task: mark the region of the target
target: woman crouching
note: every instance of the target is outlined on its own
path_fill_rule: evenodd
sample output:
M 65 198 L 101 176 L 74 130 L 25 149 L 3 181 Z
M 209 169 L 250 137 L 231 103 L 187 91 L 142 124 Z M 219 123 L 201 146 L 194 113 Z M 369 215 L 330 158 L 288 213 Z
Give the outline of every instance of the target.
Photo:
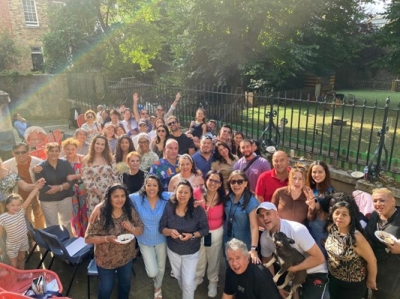
M 128 299 L 130 289 L 133 259 L 136 255 L 135 246 L 135 239 L 125 244 L 119 243 L 117 236 L 124 234 L 142 235 L 143 231 L 143 225 L 136 212 L 133 207 L 132 203 L 129 199 L 129 195 L 127 190 L 122 184 L 114 184 L 107 190 L 104 201 L 104 205 L 101 208 L 101 215 L 100 219 L 96 219 L 93 224 L 89 224 L 86 233 L 86 243 L 95 244 L 95 249 L 94 254 L 99 276 L 99 280 L 98 299 L 107 299 L 111 297 L 114 281 L 114 276 L 116 271 L 118 278 L 118 298 L 123 299 Z

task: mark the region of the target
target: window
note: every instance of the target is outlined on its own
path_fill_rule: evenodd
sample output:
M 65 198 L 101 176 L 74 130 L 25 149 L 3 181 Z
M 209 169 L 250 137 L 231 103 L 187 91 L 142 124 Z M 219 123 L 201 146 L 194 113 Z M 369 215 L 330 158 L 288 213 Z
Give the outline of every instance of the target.
M 37 16 L 35 0 L 22 0 L 24 13 L 25 20 L 25 24 L 28 26 L 39 26 L 38 18 Z
M 31 52 L 32 64 L 33 66 L 32 71 L 42 71 L 43 69 L 43 60 L 44 62 L 42 48 L 40 47 L 31 47 Z

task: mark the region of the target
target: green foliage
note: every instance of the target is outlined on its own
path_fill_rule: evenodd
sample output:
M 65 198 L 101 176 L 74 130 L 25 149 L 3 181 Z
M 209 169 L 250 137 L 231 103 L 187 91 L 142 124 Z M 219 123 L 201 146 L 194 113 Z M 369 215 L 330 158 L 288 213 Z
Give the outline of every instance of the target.
M 11 69 L 14 65 L 18 63 L 18 58 L 20 55 L 20 51 L 16 45 L 10 34 L 7 30 L 0 31 L 0 71 L 5 71 L 3 70 Z

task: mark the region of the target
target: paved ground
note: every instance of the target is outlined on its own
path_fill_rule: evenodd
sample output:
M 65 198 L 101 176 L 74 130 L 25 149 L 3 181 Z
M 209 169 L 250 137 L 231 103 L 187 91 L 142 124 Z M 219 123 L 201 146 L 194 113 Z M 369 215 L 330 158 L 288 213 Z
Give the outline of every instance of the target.
M 138 258 L 133 266 L 137 276 L 132 278 L 132 282 L 130 298 L 147 299 L 153 298 L 153 281 L 147 276 L 142 258 Z M 80 299 L 87 298 L 87 268 L 89 261 L 84 261 L 80 267 L 70 292 L 69 297 L 76 299 Z M 181 298 L 182 295 L 176 279 L 169 277 L 170 267 L 167 260 L 167 267 L 162 287 L 164 299 L 174 299 Z M 43 127 L 46 132 L 50 130 L 61 130 L 67 134 L 73 134 L 76 128 L 68 128 L 68 120 L 59 120 L 47 121 L 33 120 L 30 125 Z M 73 267 L 72 267 L 61 261 L 56 259 L 51 269 L 58 274 L 65 289 L 66 289 L 72 276 Z M 195 293 L 195 298 L 198 299 L 208 298 L 207 293 L 208 280 L 206 280 L 200 285 L 199 285 Z M 221 298 L 222 294 L 224 278 L 225 264 L 222 257 L 221 259 L 220 286 L 218 289 L 218 294 L 216 298 Z M 90 292 L 91 298 L 97 298 L 97 293 L 98 281 L 96 277 L 91 277 L 90 286 Z M 42 253 L 37 251 L 32 257 L 27 265 L 28 270 L 36 267 L 39 262 L 39 258 Z M 44 268 L 50 264 L 50 257 L 46 257 Z M 115 292 L 112 298 L 118 298 Z M 16 140 L 19 141 L 19 139 L 16 134 Z

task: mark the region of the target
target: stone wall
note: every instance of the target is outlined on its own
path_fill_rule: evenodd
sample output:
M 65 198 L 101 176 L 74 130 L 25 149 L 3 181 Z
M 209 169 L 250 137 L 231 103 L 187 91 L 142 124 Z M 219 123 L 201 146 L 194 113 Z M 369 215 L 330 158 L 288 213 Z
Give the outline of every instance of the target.
M 54 120 L 62 119 L 63 123 L 69 116 L 69 109 L 71 105 L 66 102 L 68 95 L 68 91 L 66 77 L 62 75 L 26 75 L 28 76 L 8 77 L 0 77 L 0 89 L 8 93 L 11 99 L 11 103 L 9 104 L 11 115 L 18 112 L 24 117 L 31 120 L 35 119 Z

